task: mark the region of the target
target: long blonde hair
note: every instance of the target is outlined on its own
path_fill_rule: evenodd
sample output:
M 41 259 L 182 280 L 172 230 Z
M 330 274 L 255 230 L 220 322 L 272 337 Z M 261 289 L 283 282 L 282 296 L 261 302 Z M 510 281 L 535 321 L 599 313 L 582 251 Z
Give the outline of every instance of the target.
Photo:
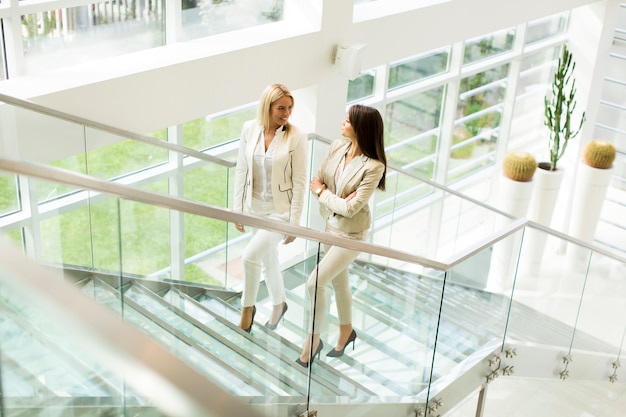
M 270 124 L 271 105 L 281 98 L 286 96 L 290 98 L 294 107 L 295 103 L 295 100 L 289 89 L 285 85 L 278 83 L 274 83 L 267 86 L 263 92 L 260 99 L 257 118 L 259 123 L 265 128 L 269 128 Z M 287 138 L 290 131 L 291 126 L 288 121 L 284 128 L 284 137 Z

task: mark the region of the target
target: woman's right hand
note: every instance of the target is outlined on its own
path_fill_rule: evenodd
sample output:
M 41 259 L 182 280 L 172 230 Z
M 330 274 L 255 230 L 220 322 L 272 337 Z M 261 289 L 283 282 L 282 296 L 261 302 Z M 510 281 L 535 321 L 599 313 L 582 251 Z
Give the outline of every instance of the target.
M 241 232 L 245 232 L 245 230 L 244 225 L 240 224 L 236 224 L 236 229 Z

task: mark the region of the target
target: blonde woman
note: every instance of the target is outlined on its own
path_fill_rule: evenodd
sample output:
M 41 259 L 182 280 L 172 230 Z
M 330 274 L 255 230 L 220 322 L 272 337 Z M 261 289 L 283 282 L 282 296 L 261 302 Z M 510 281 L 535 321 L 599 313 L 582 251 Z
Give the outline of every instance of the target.
M 257 119 L 246 122 L 242 130 L 236 167 L 234 190 L 234 210 L 281 221 L 299 224 L 301 217 L 306 188 L 308 151 L 307 136 L 289 121 L 294 105 L 294 97 L 286 86 L 277 83 L 268 85 L 261 95 Z M 242 255 L 244 285 L 241 301 L 242 307 L 240 326 L 246 333 L 251 331 L 256 311 L 255 303 L 258 293 L 262 273 L 263 273 L 273 308 L 266 326 L 272 330 L 276 328 L 287 310 L 283 279 L 279 266 L 278 251 L 278 243 L 288 244 L 296 238 L 261 229 L 254 229 L 252 237 Z M 243 224 L 237 224 L 236 228 L 241 232 L 246 232 Z

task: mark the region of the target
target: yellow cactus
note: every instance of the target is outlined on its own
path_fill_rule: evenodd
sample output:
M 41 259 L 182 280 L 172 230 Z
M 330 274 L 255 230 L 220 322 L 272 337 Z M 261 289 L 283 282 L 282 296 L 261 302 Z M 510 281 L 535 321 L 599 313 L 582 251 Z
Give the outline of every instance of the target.
M 612 166 L 616 156 L 616 148 L 610 141 L 602 139 L 593 139 L 586 144 L 583 150 L 583 161 L 588 165 L 595 168 L 604 169 L 610 168 Z
M 505 155 L 502 167 L 504 176 L 512 180 L 522 182 L 526 182 L 531 180 L 537 168 L 537 163 L 534 157 L 530 153 L 519 151 L 512 151 Z

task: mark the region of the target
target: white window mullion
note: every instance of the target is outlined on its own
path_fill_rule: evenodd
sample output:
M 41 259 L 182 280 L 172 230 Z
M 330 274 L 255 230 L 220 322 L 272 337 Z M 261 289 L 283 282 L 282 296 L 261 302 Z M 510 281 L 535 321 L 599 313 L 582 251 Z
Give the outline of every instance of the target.
M 451 49 L 450 64 L 449 72 L 453 75 L 448 82 L 446 86 L 442 113 L 440 125 L 441 129 L 439 136 L 437 151 L 435 162 L 435 171 L 433 174 L 433 180 L 441 184 L 445 184 L 448 170 L 448 164 L 450 157 L 450 150 L 452 146 L 454 123 L 457 113 L 457 106 L 460 88 L 460 79 L 461 67 L 463 62 L 464 46 L 462 41 L 453 45 Z

